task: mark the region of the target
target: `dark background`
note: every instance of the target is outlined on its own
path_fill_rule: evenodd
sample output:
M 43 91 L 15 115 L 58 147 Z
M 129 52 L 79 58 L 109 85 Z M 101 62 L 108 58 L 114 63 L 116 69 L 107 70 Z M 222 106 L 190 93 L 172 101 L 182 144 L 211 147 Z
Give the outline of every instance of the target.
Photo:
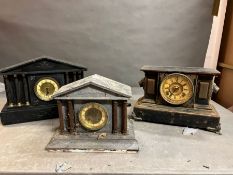
M 29 59 L 43 55 L 48 55 L 57 58 L 66 59 L 72 62 L 82 64 L 88 67 L 88 75 L 96 73 L 130 85 L 135 86 L 143 75 L 139 70 L 141 66 L 145 64 L 179 66 L 203 66 L 204 61 L 211 29 L 212 19 L 211 13 L 213 2 L 212 0 L 36 0 L 0 0 L 0 67 L 4 67 Z

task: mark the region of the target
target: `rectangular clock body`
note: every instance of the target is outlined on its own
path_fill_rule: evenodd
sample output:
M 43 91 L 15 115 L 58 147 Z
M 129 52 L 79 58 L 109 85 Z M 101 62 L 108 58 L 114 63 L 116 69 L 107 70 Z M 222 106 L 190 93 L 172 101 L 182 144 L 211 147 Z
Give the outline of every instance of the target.
M 145 77 L 139 82 L 140 86 L 144 88 L 144 97 L 140 98 L 135 105 L 134 110 L 136 118 L 147 121 L 161 123 L 185 126 L 194 127 L 216 131 L 220 131 L 220 118 L 218 114 L 214 108 L 210 103 L 211 98 L 213 89 L 213 81 L 215 76 L 220 74 L 218 71 L 212 69 L 189 67 L 184 68 L 180 67 L 164 67 L 148 66 L 144 66 L 141 70 L 145 72 Z
M 138 144 L 134 137 L 134 132 L 131 123 L 128 123 L 127 110 L 127 101 L 131 96 L 131 87 L 104 77 L 97 75 L 93 75 L 64 86 L 54 94 L 54 98 L 57 100 L 59 113 L 60 125 L 59 130 L 51 140 L 46 149 L 49 150 L 63 150 L 67 151 L 69 150 L 114 151 L 138 151 Z
M 18 64 L 2 69 L 0 71 L 4 79 L 7 102 L 2 110 L 0 114 L 1 120 L 3 125 L 19 123 L 45 119 L 54 118 L 58 116 L 56 103 L 51 97 L 54 92 L 64 85 L 82 78 L 84 73 L 87 69 L 80 65 L 76 65 L 63 61 L 53 58 L 45 56 L 37 58 Z

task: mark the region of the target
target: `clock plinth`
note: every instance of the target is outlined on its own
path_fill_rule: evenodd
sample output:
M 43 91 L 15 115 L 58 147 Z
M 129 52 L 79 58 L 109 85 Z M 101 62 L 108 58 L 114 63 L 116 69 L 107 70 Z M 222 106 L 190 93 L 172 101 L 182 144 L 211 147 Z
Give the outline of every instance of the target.
M 220 117 L 219 115 L 212 105 L 211 104 L 209 109 L 194 108 L 188 109 L 184 107 L 175 108 L 172 106 L 159 105 L 155 103 L 147 103 L 143 102 L 143 99 L 139 99 L 136 103 L 134 107 L 134 112 L 137 117 L 135 119 L 139 121 L 143 120 L 144 121 L 166 124 L 181 126 L 186 126 L 195 128 L 199 128 L 210 131 L 214 132 L 218 132 L 221 130 L 220 121 Z
M 31 107 L 33 106 L 26 106 L 26 105 L 19 108 L 15 108 L 13 107 L 9 108 L 5 105 L 1 112 L 0 117 L 1 115 L 1 121 L 3 125 L 7 125 L 20 123 L 48 119 L 56 118 L 58 115 L 57 109 L 57 105 L 53 104 L 51 105 L 47 105 L 37 106 Z
M 203 68 L 191 67 L 169 67 L 147 66 L 143 66 L 141 70 L 145 72 L 145 77 L 139 83 L 144 90 L 144 96 L 137 101 L 134 107 L 135 119 L 151 122 L 182 126 L 204 129 L 215 132 L 220 132 L 220 116 L 210 103 L 213 89 L 214 77 L 220 74 L 217 70 Z
M 64 133 L 62 135 L 58 129 L 55 134 L 49 143 L 46 147 L 46 150 L 51 151 L 77 152 L 131 152 L 133 153 L 138 151 L 138 144 L 136 138 L 135 140 L 133 125 L 132 121 L 128 121 L 128 126 L 127 130 L 128 130 L 127 134 L 123 135 L 118 133 L 119 134 L 99 133 L 80 133 L 74 134 Z

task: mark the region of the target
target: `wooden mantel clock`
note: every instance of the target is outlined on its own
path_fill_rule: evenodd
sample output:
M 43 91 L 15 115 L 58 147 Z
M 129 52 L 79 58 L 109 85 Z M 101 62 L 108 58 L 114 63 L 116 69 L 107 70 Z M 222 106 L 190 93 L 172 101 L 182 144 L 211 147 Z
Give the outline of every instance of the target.
M 0 114 L 1 120 L 3 125 L 46 119 L 58 117 L 56 102 L 52 99 L 52 95 L 62 86 L 69 83 L 83 78 L 84 71 L 88 70 L 84 66 L 80 65 L 76 65 L 68 62 L 56 59 L 51 57 L 43 56 L 5 68 L 1 69 L 0 72 L 4 79 L 7 101 L 3 109 Z
M 130 123 L 127 116 L 127 100 L 132 96 L 131 87 L 96 74 L 63 86 L 52 96 L 57 100 L 60 123 L 60 128 L 45 149 L 50 150 L 77 151 L 117 151 L 124 152 L 122 151 L 133 152 L 138 151 L 138 145 L 134 136 L 134 132 L 132 126 L 132 120 Z
M 212 94 L 214 77 L 220 74 L 217 70 L 204 68 L 186 67 L 168 67 L 148 66 L 144 66 L 140 69 L 145 73 L 145 77 L 139 83 L 144 90 L 144 96 L 137 101 L 134 107 L 135 118 L 146 121 L 191 127 L 204 129 L 216 132 L 220 130 L 220 118 L 214 107 L 210 103 L 211 96 Z

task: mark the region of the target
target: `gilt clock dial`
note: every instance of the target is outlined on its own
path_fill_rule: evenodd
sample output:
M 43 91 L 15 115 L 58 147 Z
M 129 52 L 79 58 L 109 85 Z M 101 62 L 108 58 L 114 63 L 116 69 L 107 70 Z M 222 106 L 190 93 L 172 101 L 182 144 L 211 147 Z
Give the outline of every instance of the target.
M 81 108 L 81 109 L 79 113 L 79 119 L 80 123 L 85 129 L 93 131 L 96 131 L 104 127 L 106 124 L 108 120 L 108 117 L 106 109 L 101 104 L 95 103 L 89 103 L 85 105 Z
M 59 83 L 54 79 L 49 77 L 45 77 L 40 79 L 39 79 L 35 85 L 34 87 L 34 91 L 37 97 L 42 100 L 44 101 L 48 101 L 52 100 L 52 96 L 59 88 Z
M 160 93 L 163 99 L 167 102 L 174 105 L 178 105 L 186 103 L 193 95 L 193 86 L 192 82 L 188 76 L 181 74 L 175 73 L 173 74 L 167 75 L 162 81 L 160 87 Z

